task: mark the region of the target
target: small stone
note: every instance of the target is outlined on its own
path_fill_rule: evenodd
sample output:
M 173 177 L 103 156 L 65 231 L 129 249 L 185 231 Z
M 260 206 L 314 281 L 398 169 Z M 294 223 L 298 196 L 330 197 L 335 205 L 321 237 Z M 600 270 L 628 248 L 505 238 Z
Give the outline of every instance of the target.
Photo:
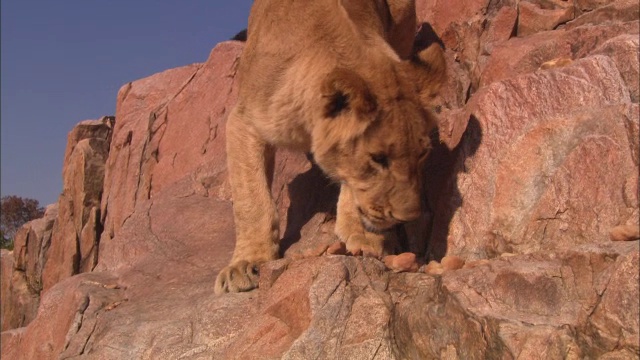
M 465 265 L 465 261 L 461 258 L 457 256 L 446 256 L 441 259 L 441 264 L 444 270 L 456 270 L 460 269 Z
M 393 264 L 394 260 L 397 256 L 398 255 L 388 255 L 383 258 L 383 261 L 385 265 L 388 269 L 392 269 Z
M 636 240 L 640 239 L 640 227 L 636 225 L 621 225 L 615 227 L 610 230 L 609 234 L 611 241 L 629 241 Z
M 436 261 L 432 261 L 427 264 L 427 265 L 424 270 L 425 273 L 432 275 L 439 275 L 443 273 L 444 271 L 443 265 Z
M 416 254 L 408 252 L 397 255 L 390 255 L 383 258 L 383 263 L 384 261 L 386 267 L 395 272 L 416 272 L 419 267 L 416 261 Z
M 543 63 L 539 68 L 541 70 L 545 70 L 549 69 L 562 67 L 567 66 L 573 63 L 572 59 L 568 57 L 560 57 Z

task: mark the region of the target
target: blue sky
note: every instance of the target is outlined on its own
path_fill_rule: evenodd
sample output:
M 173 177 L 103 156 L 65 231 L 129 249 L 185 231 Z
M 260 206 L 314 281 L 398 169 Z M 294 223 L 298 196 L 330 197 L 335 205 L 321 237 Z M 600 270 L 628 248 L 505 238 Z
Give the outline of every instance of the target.
M 1 48 L 0 135 L 1 177 L 0 190 L 2 196 L 15 195 L 37 199 L 43 205 L 54 203 L 62 190 L 62 165 L 67 134 L 79 121 L 99 118 L 104 115 L 115 115 L 115 101 L 118 89 L 124 84 L 168 69 L 206 60 L 211 49 L 219 42 L 227 40 L 246 27 L 251 0 L 216 1 L 210 0 L 108 0 L 3 0 L 0 4 Z

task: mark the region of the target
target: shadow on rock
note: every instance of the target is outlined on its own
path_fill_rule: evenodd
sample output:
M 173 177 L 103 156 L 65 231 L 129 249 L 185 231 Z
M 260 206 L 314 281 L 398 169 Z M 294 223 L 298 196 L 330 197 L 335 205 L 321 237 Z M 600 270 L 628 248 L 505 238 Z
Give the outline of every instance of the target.
M 465 163 L 466 159 L 473 156 L 482 142 L 482 129 L 477 118 L 471 116 L 460 143 L 455 149 L 451 150 L 437 138 L 433 141 L 434 147 L 425 166 L 425 175 L 424 192 L 426 196 L 426 207 L 431 216 L 430 223 L 426 233 L 419 237 L 419 241 L 426 242 L 427 246 L 426 253 L 428 260 L 439 260 L 446 255 L 450 224 L 454 215 L 463 202 L 462 196 L 458 187 L 458 174 L 467 171 Z
M 432 43 L 438 43 L 445 50 L 445 45 L 441 38 L 437 35 L 431 24 L 424 22 L 420 26 L 418 31 L 415 37 L 413 47 L 413 53 L 416 54 L 421 51 L 429 47 Z
M 295 177 L 293 181 L 288 184 L 288 190 L 291 203 L 288 209 L 287 214 L 286 228 L 280 244 L 280 255 L 283 256 L 287 249 L 301 238 L 301 230 L 316 214 L 321 213 L 329 214 L 331 218 L 335 216 L 337 200 L 339 192 L 339 186 L 331 182 L 317 165 L 314 162 L 311 169 Z

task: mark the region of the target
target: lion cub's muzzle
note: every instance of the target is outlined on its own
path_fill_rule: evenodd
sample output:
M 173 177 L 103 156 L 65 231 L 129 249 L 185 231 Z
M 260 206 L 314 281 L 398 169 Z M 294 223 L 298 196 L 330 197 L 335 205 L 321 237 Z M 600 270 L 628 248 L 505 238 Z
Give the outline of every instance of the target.
M 392 210 L 387 210 L 385 213 L 371 209 L 367 211 L 360 207 L 358 207 L 358 212 L 362 223 L 366 230 L 372 232 L 382 232 L 390 229 L 396 225 L 406 223 L 417 219 L 421 213 L 421 209 L 419 206 L 412 209 L 406 209 L 396 216 Z

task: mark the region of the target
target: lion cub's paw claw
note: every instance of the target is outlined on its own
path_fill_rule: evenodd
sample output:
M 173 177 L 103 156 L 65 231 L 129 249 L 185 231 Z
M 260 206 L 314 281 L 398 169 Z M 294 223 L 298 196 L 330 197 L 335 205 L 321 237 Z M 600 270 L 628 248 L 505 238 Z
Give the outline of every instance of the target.
M 217 277 L 215 285 L 214 292 L 218 295 L 230 292 L 242 292 L 251 290 L 258 287 L 259 275 L 259 262 L 240 261 L 223 268 L 220 272 Z

